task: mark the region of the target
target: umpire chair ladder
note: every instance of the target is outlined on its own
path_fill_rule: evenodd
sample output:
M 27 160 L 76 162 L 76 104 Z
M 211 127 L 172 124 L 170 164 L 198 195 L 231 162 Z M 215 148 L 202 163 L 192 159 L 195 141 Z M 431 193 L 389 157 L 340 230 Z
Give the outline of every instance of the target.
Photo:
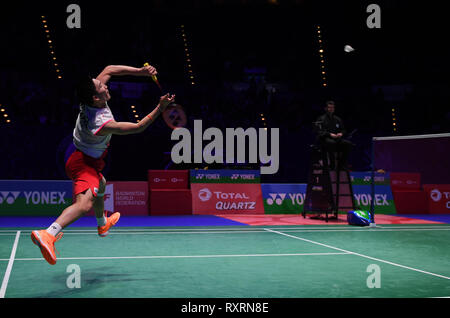
M 347 211 L 354 210 L 355 206 L 351 179 L 347 168 L 341 170 L 337 161 L 334 165 L 336 169 L 330 169 L 328 154 L 326 150 L 317 145 L 311 145 L 312 150 L 311 154 L 310 167 L 304 207 L 302 215 L 306 219 L 306 213 L 318 213 L 318 217 L 312 217 L 321 219 L 320 214 L 325 213 L 325 219 L 327 223 L 329 219 L 329 214 L 332 214 L 332 218 L 338 220 L 338 211 Z M 336 162 L 338 156 L 334 156 Z

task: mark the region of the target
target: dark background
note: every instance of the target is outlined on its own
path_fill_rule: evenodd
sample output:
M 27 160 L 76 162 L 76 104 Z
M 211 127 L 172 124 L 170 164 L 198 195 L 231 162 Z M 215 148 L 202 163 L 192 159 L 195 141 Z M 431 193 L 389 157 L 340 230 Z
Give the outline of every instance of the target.
M 192 127 L 194 119 L 202 119 L 204 128 L 264 127 L 260 114 L 264 114 L 268 128 L 280 128 L 280 169 L 276 175 L 263 175 L 262 182 L 306 182 L 310 155 L 310 144 L 314 142 L 312 123 L 323 111 L 324 102 L 332 98 L 336 103 L 336 114 L 344 120 L 348 132 L 357 129 L 352 141 L 357 145 L 349 158 L 352 170 L 370 170 L 371 137 L 382 136 L 439 133 L 450 132 L 450 119 L 448 75 L 449 67 L 448 24 L 443 2 L 375 1 L 381 8 L 381 29 L 369 29 L 366 24 L 368 5 L 374 1 L 315 1 L 311 0 L 283 1 L 220 1 L 152 1 L 143 2 L 77 1 L 1 3 L 0 103 L 9 117 L 0 117 L 0 179 L 65 179 L 64 160 L 78 112 L 74 86 L 78 77 L 87 72 L 94 77 L 111 63 L 139 67 L 146 61 L 157 67 L 163 91 L 177 94 L 177 103 L 183 106 L 188 116 L 188 128 Z M 144 134 L 128 136 L 113 136 L 105 170 L 107 180 L 146 180 L 148 169 L 221 168 L 237 168 L 232 165 L 172 165 L 169 153 L 174 143 L 170 139 L 171 129 L 159 118 Z M 161 93 L 148 77 L 113 77 L 109 84 L 112 98 L 109 104 L 117 121 L 135 121 L 129 105 L 135 105 L 141 117 L 145 115 L 157 104 Z M 81 29 L 69 29 L 66 24 L 68 4 L 74 2 L 81 6 Z M 317 24 L 321 26 L 328 87 L 322 87 L 316 28 Z M 62 80 L 57 78 L 41 16 L 45 16 Z M 191 84 L 188 73 L 181 24 L 185 31 L 195 84 Z M 397 131 L 393 131 L 391 108 L 396 110 Z M 126 93 L 124 87 L 142 89 L 139 93 Z M 347 54 L 343 49 L 347 43 L 356 49 Z

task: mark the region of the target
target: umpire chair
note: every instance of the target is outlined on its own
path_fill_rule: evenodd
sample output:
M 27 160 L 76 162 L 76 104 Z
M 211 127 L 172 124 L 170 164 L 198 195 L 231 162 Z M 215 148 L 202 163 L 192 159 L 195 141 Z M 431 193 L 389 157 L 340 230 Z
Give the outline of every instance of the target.
M 338 219 L 338 211 L 349 211 L 355 209 L 355 205 L 352 186 L 350 176 L 347 167 L 343 167 L 338 163 L 338 154 L 330 155 L 328 150 L 323 147 L 320 143 L 311 144 L 311 155 L 309 173 L 306 193 L 304 207 L 302 215 L 305 219 L 307 213 L 318 214 L 310 218 L 323 219 L 321 214 L 325 214 L 325 220 L 327 223 L 329 219 Z M 320 122 L 314 122 L 315 125 L 320 125 Z M 335 160 L 334 164 L 331 160 Z M 355 132 L 353 131 L 350 136 Z

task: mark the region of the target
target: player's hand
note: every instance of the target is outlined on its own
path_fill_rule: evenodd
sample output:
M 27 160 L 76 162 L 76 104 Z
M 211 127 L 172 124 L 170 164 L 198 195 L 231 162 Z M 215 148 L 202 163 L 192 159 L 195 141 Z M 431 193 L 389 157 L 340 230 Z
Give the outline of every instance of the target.
M 175 94 L 171 95 L 168 93 L 162 96 L 161 96 L 159 104 L 160 111 L 163 112 L 167 107 L 167 106 L 175 101 Z
M 149 76 L 153 76 L 158 74 L 155 68 L 156 67 L 154 67 L 150 65 L 146 65 L 148 66 L 143 66 L 141 69 L 141 71 L 144 75 Z
M 338 133 L 337 135 L 336 133 L 337 138 L 340 138 L 344 135 L 342 133 Z

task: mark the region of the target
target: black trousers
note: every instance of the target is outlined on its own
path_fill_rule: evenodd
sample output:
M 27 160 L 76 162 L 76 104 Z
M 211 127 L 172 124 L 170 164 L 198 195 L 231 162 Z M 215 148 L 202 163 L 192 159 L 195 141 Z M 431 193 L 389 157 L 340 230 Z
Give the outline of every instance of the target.
M 333 170 L 335 161 L 337 158 L 338 164 L 342 167 L 346 166 L 348 162 L 348 157 L 353 145 L 350 141 L 342 138 L 334 139 L 330 137 L 327 137 L 321 140 L 321 145 L 325 151 L 327 151 L 330 157 L 331 162 L 330 166 Z

